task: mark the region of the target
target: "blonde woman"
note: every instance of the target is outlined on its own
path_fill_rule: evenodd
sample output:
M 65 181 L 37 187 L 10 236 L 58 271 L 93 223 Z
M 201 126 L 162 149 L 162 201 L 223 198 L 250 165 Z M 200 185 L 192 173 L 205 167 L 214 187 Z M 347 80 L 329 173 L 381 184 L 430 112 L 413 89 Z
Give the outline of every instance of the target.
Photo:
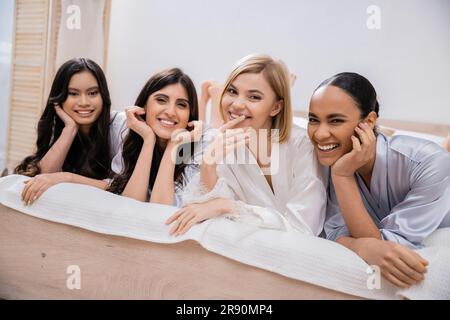
M 197 223 L 221 215 L 225 215 L 235 220 L 258 225 L 260 227 L 286 230 L 292 228 L 310 235 L 319 235 L 322 230 L 325 216 L 326 192 L 319 175 L 313 147 L 307 136 L 306 131 L 292 124 L 292 114 L 289 73 L 284 63 L 265 55 L 250 55 L 239 61 L 226 82 L 220 98 L 220 110 L 224 124 L 218 129 L 213 141 L 204 152 L 199 174 L 192 179 L 186 188 L 183 198 L 184 206 L 167 220 L 166 224 L 173 224 L 170 234 L 181 235 Z

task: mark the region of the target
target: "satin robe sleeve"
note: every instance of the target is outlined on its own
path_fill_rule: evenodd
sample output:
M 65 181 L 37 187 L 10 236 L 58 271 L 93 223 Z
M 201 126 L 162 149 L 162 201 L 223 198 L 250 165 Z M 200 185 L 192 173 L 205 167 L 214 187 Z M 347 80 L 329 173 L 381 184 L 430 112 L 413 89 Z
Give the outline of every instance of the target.
M 446 152 L 438 152 L 428 156 L 418 163 L 411 161 L 409 162 L 410 172 L 409 178 L 411 187 L 404 200 L 393 207 L 390 214 L 381 220 L 382 229 L 380 229 L 383 239 L 399 243 L 414 248 L 421 248 L 423 240 L 439 227 L 446 216 L 450 214 L 450 154 Z
M 124 140 L 129 131 L 126 125 L 126 116 L 124 112 L 117 112 L 112 123 L 111 122 L 110 134 L 111 154 L 112 160 L 111 165 L 111 169 L 115 174 L 120 174 L 123 168 L 122 152 Z
M 344 220 L 340 212 L 340 208 L 337 201 L 335 193 L 334 192 L 328 192 L 328 199 L 327 206 L 326 221 L 324 227 L 325 233 L 328 240 L 336 241 L 339 238 L 343 236 L 350 237 L 350 233 Z
M 395 205 L 387 215 L 379 223 L 379 229 L 381 233 L 382 239 L 398 243 L 414 249 L 422 248 L 424 239 L 439 227 L 441 227 L 444 220 L 449 220 L 450 210 L 450 154 L 439 149 L 435 152 L 429 152 L 425 157 L 417 156 L 417 161 L 407 158 L 391 160 L 391 166 L 397 166 L 389 168 L 409 180 L 409 190 L 404 199 Z M 341 213 L 332 184 L 329 184 L 327 215 L 325 230 L 327 239 L 335 241 L 342 236 L 351 236 Z M 428 148 L 440 148 L 430 144 Z M 397 184 L 392 188 L 401 188 Z M 449 224 L 443 227 L 450 227 Z

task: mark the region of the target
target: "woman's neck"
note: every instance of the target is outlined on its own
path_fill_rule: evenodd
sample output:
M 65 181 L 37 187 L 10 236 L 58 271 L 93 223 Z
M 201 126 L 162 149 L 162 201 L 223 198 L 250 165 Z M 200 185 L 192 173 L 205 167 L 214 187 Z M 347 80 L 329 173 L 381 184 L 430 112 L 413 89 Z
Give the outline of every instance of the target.
M 164 151 L 168 143 L 168 140 L 167 139 L 163 139 L 159 137 L 157 137 L 157 142 L 160 147 L 161 147 Z
M 89 137 L 89 135 L 92 125 L 81 125 L 83 126 L 79 126 L 79 132 L 85 137 Z

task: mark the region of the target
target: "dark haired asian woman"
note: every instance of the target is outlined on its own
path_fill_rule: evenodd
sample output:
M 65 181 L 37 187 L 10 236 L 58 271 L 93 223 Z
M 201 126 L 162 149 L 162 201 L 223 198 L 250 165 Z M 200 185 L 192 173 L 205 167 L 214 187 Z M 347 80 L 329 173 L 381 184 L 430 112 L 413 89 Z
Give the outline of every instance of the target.
M 90 185 L 104 189 L 108 183 L 107 179 L 111 176 L 111 160 L 118 151 L 120 143 L 120 131 L 125 127 L 125 116 L 116 112 L 111 112 L 111 100 L 105 76 L 101 68 L 94 61 L 83 58 L 75 58 L 64 63 L 58 70 L 53 82 L 46 106 L 38 123 L 37 132 L 36 152 L 32 155 L 25 158 L 15 169 L 15 173 L 33 177 L 26 181 L 22 196 L 24 202 L 29 205 L 36 201 L 50 186 L 63 182 L 70 182 Z

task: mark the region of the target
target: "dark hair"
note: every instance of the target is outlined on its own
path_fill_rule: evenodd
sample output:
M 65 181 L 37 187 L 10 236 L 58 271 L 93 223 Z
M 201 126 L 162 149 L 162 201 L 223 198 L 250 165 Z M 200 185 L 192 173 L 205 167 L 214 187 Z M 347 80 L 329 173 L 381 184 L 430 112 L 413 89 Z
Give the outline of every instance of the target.
M 109 133 L 111 101 L 109 92 L 105 76 L 100 66 L 90 59 L 82 58 L 75 58 L 66 62 L 59 68 L 53 81 L 49 96 L 44 110 L 38 123 L 37 130 L 37 151 L 32 155 L 27 157 L 15 168 L 14 173 L 30 176 L 35 176 L 41 172 L 39 164 L 40 161 L 59 138 L 65 125 L 56 113 L 54 106 L 63 104 L 66 100 L 68 95 L 68 85 L 73 75 L 84 71 L 88 71 L 96 78 L 103 103 L 102 111 L 99 117 L 91 127 L 90 131 L 88 136 L 83 136 L 79 130 L 71 145 L 62 167 L 63 171 L 76 173 L 88 177 L 96 179 L 104 179 L 111 175 L 111 163 Z
M 151 94 L 162 89 L 166 86 L 179 83 L 184 87 L 188 96 L 189 106 L 189 121 L 198 120 L 198 103 L 196 89 L 191 79 L 178 68 L 167 69 L 152 76 L 147 82 L 142 89 L 136 100 L 135 105 L 144 108 Z M 125 188 L 133 172 L 139 155 L 143 145 L 143 138 L 131 129 L 124 140 L 122 155 L 123 165 L 122 172 L 114 176 L 107 190 L 114 193 L 121 194 Z M 156 179 L 162 157 L 164 153 L 164 150 L 157 142 L 154 147 L 149 182 L 149 187 L 152 191 Z M 182 183 L 183 175 L 186 164 L 183 160 L 183 162 L 175 165 L 174 180 L 175 183 Z M 191 152 L 190 157 L 192 157 L 194 152 L 194 147 L 191 143 Z M 142 117 L 145 122 L 145 114 Z
M 315 92 L 320 88 L 329 85 L 337 87 L 343 90 L 352 97 L 361 113 L 361 118 L 365 118 L 370 112 L 374 111 L 378 117 L 379 109 L 379 104 L 377 100 L 377 94 L 373 86 L 368 79 L 356 73 L 348 72 L 344 72 L 335 75 L 322 82 L 314 91 Z

